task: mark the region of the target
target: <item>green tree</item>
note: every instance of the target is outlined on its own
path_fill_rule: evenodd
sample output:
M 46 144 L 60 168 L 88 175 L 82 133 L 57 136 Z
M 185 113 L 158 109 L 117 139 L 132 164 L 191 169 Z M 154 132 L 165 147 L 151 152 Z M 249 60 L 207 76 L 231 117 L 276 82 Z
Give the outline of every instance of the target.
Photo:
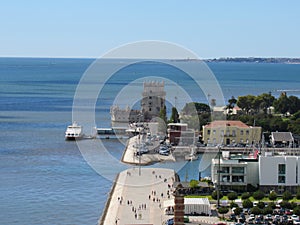
M 274 213 L 273 212 L 273 208 L 268 206 L 268 207 L 263 208 L 262 211 L 262 213 L 265 215 Z
M 265 203 L 261 201 L 259 203 L 258 201 L 257 207 L 259 207 L 261 209 L 265 208 Z
M 237 102 L 237 101 L 233 95 L 231 98 L 231 99 L 228 100 L 228 105 L 227 103 L 226 109 L 228 110 L 228 114 L 231 114 L 233 109 L 235 106 Z
M 300 110 L 300 99 L 298 97 L 294 96 L 289 96 L 289 111 L 292 115 L 293 114 Z
M 253 204 L 251 200 L 247 199 L 245 199 L 242 204 L 243 208 L 252 208 L 253 206 Z
M 253 193 L 253 198 L 256 200 L 262 200 L 264 197 L 265 196 L 263 192 L 259 190 Z
M 237 101 L 237 105 L 247 114 L 249 114 L 249 112 L 252 108 L 253 110 L 253 103 L 255 99 L 255 96 L 251 95 L 246 95 L 248 96 L 239 96 Z
M 299 216 L 300 216 L 300 206 L 295 206 L 297 207 L 293 208 L 293 214 L 295 214 Z
M 271 201 L 273 201 L 277 199 L 277 193 L 275 191 L 271 191 L 268 197 Z
M 255 215 L 258 215 L 262 213 L 262 211 L 259 207 L 255 206 L 251 209 L 251 213 Z
M 207 104 L 196 102 L 189 102 L 191 103 L 186 103 L 186 104 L 182 110 L 182 114 L 187 115 L 191 115 L 189 116 L 196 115 L 197 115 L 205 113 L 209 113 L 211 112 L 210 108 Z
M 241 195 L 241 199 L 244 200 L 250 198 L 250 196 L 251 196 L 249 192 L 246 192 Z
M 287 202 L 289 201 L 283 200 L 285 201 L 280 202 L 280 205 L 282 208 L 291 209 L 291 203 Z
M 172 107 L 172 111 L 171 116 L 169 122 L 174 123 L 179 123 L 180 121 L 178 112 L 176 108 L 177 107 Z
M 296 197 L 299 201 L 300 197 L 300 188 L 298 187 L 297 190 Z
M 191 188 L 197 188 L 199 183 L 199 181 L 197 180 L 192 179 L 189 184 Z
M 159 116 L 158 127 L 159 132 L 164 133 L 166 133 L 167 123 L 166 108 L 166 106 L 164 106 L 160 111 Z
M 213 199 L 217 200 L 217 192 L 219 191 L 214 190 L 216 191 L 213 191 L 211 196 L 212 196 Z M 224 196 L 223 195 L 220 191 L 219 193 L 219 197 L 220 199 Z
M 232 201 L 236 199 L 237 199 L 238 196 L 236 192 L 231 192 L 227 194 L 228 199 Z
M 234 210 L 234 214 L 236 215 L 240 215 L 242 213 L 242 209 L 240 207 L 236 207 Z
M 223 215 L 223 219 L 224 218 L 224 214 L 228 213 L 229 211 L 230 210 L 226 207 L 221 207 L 218 209 L 218 213 Z
M 284 200 L 288 201 L 292 199 L 293 197 L 291 193 L 292 192 L 286 191 L 285 191 L 282 196 L 283 200 Z
M 274 104 L 275 111 L 280 113 L 285 114 L 288 112 L 289 108 L 289 103 L 290 105 L 289 99 L 284 91 L 276 101 L 275 99 L 273 106 Z
M 232 201 L 231 203 L 230 201 L 230 208 L 234 208 L 238 207 L 238 204 Z

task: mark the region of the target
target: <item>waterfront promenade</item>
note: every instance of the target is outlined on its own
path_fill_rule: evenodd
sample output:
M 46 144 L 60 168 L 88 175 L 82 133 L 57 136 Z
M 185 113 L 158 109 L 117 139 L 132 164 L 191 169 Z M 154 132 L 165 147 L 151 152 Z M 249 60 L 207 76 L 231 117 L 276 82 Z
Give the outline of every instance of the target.
M 164 214 L 163 201 L 167 199 L 172 199 L 173 184 L 176 178 L 175 171 L 168 169 L 154 168 L 133 168 L 124 171 L 119 174 L 112 190 L 111 195 L 107 203 L 106 208 L 99 222 L 99 225 L 114 225 L 137 224 L 152 224 L 159 225 L 171 217 Z

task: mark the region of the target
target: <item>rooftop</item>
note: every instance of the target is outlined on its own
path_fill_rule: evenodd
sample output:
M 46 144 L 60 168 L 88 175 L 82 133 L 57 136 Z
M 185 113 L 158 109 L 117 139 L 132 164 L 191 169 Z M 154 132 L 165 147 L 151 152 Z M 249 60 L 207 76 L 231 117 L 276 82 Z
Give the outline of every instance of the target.
M 228 120 L 217 120 L 213 121 L 204 127 L 208 128 L 223 127 L 230 127 L 228 126 L 236 127 L 245 128 L 249 128 L 249 126 L 244 123 L 240 121 Z

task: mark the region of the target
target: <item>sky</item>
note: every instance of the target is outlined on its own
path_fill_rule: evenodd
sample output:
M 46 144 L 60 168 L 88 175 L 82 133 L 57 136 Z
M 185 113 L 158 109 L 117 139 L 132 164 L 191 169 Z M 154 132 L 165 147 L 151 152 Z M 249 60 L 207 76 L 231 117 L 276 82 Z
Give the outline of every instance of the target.
M 127 43 L 146 40 L 158 40 L 170 42 L 186 47 L 197 54 L 200 58 L 241 57 L 300 57 L 300 0 L 283 1 L 279 0 L 193 0 L 187 1 L 165 0 L 161 1 L 125 0 L 113 1 L 90 0 L 0 0 L 0 57 L 93 57 L 99 57 L 114 48 Z

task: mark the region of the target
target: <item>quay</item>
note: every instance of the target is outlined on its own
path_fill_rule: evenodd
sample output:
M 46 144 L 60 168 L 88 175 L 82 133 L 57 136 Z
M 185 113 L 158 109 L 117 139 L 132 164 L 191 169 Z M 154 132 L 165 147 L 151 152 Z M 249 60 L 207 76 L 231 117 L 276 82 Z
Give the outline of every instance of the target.
M 173 185 L 174 182 L 178 181 L 174 170 L 157 168 L 133 168 L 121 172 L 118 176 L 111 191 L 110 195 L 103 214 L 99 221 L 99 225 L 106 225 L 110 224 L 115 225 L 138 224 L 161 224 L 172 216 L 165 215 L 163 206 L 163 202 L 168 199 L 172 199 Z
M 157 162 L 166 161 L 175 161 L 175 159 L 172 154 L 167 155 L 169 156 L 161 155 L 155 152 L 155 151 L 159 146 L 159 142 L 157 141 L 153 142 L 153 146 L 148 146 L 149 150 L 149 153 L 140 155 L 137 155 L 138 151 L 139 151 L 138 147 L 141 142 L 142 138 L 143 137 L 138 135 L 128 139 L 126 147 L 121 160 L 122 162 L 135 165 L 149 165 L 153 164 Z

